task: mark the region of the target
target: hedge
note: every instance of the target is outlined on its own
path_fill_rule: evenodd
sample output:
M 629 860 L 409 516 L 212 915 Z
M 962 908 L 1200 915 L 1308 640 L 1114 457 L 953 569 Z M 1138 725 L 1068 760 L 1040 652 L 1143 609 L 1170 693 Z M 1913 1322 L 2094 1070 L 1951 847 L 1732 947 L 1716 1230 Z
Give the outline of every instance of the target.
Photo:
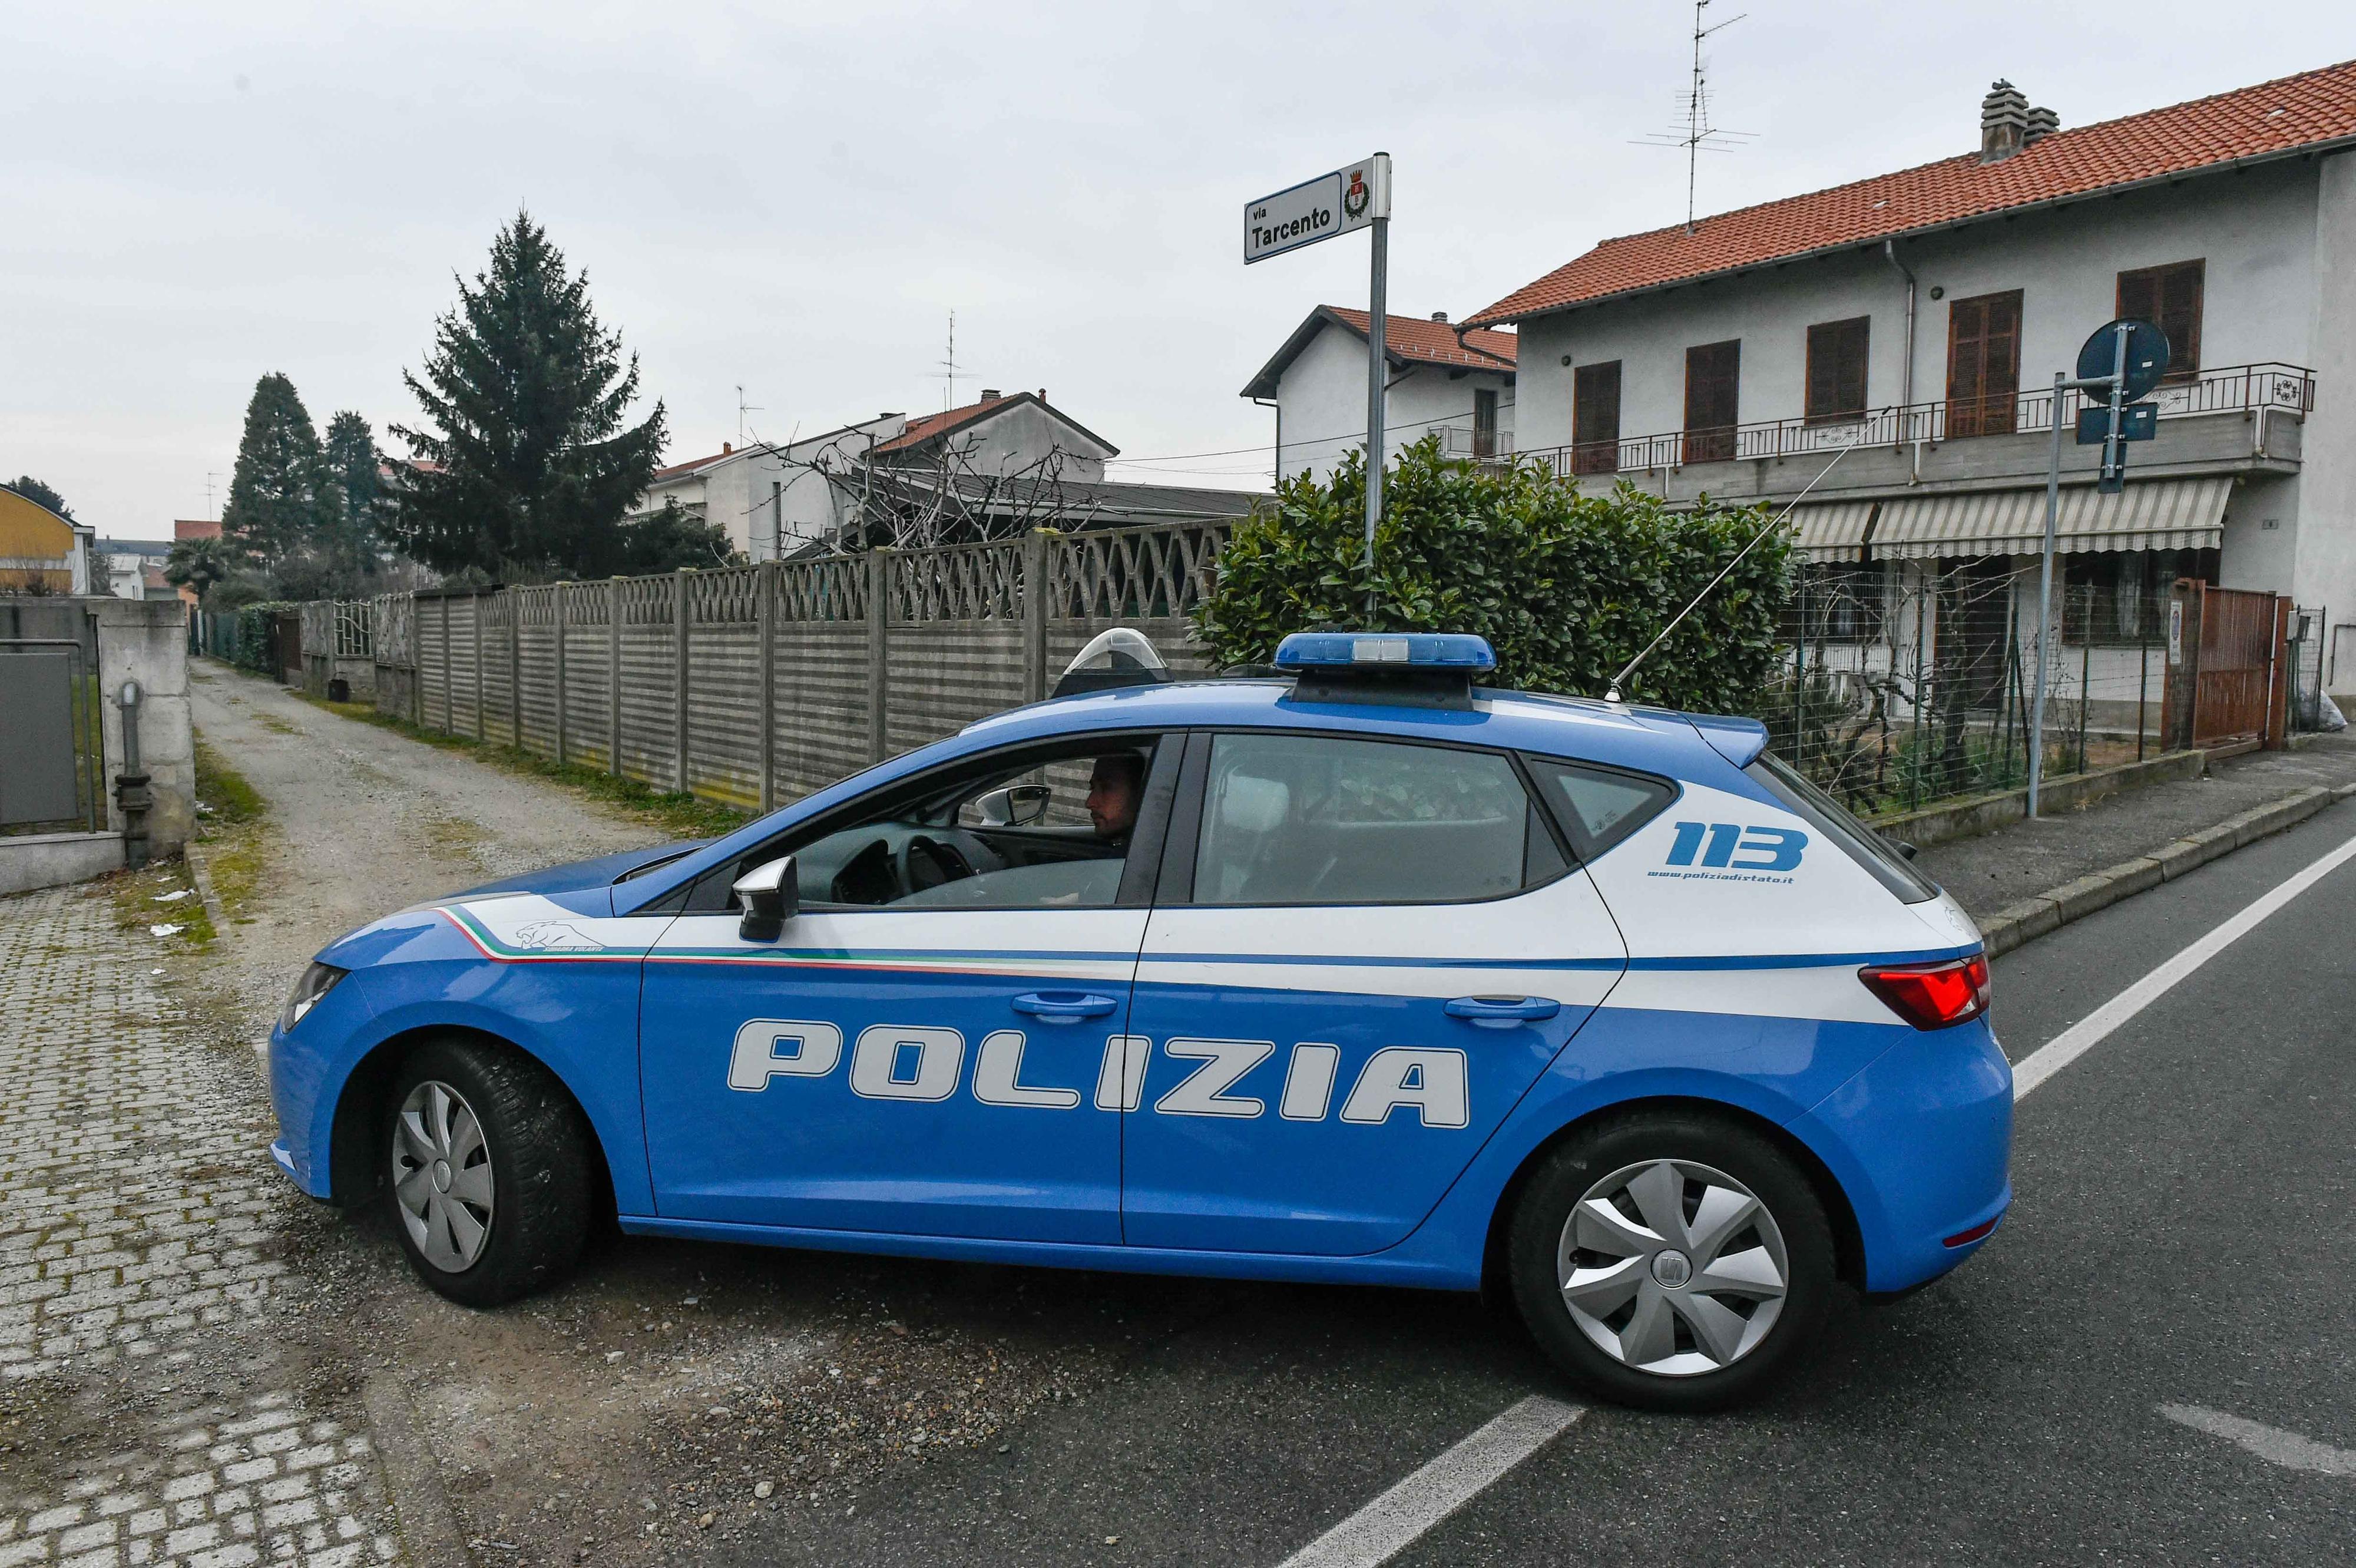
M 263 601 L 241 606 L 237 611 L 237 637 L 234 661 L 239 667 L 275 676 L 276 642 L 275 619 L 280 612 L 299 610 L 300 605 L 293 602 Z
M 1587 497 L 1535 462 L 1483 467 L 1442 456 L 1435 435 L 1406 450 L 1388 475 L 1371 579 L 1363 563 L 1365 470 L 1355 452 L 1324 482 L 1304 476 L 1280 482 L 1273 501 L 1237 525 L 1219 556 L 1214 588 L 1195 611 L 1194 627 L 1224 667 L 1268 662 L 1284 634 L 1296 630 L 1451 631 L 1482 634 L 1497 651 L 1499 686 L 1600 698 L 1617 671 L 1757 535 L 1769 519 L 1764 509 L 1702 504 L 1676 510 L 1623 481 L 1609 496 Z M 1779 529 L 1762 540 L 1623 687 L 1628 700 L 1695 712 L 1754 713 L 1780 664 L 1778 628 L 1790 581 L 1789 537 Z

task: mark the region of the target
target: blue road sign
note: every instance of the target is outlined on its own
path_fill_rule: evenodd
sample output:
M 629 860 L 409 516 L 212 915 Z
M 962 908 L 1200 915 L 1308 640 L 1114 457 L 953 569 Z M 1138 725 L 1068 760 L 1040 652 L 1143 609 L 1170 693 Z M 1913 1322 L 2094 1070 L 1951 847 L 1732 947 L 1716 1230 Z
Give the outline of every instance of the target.
M 2110 322 L 2088 337 L 2078 356 L 2075 375 L 2081 380 L 2105 378 L 2114 373 L 2116 328 L 2123 324 L 2129 328 L 2123 397 L 2128 402 L 2141 397 L 2157 385 L 2166 371 L 2172 349 L 2165 333 L 2154 324 L 2141 319 Z

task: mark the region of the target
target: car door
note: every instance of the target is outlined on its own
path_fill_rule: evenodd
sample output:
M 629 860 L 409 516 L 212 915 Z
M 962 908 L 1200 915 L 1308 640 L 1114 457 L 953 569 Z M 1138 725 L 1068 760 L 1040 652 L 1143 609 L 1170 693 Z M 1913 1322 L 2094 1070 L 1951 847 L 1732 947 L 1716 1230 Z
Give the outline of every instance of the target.
M 774 942 L 747 940 L 738 913 L 700 895 L 653 945 L 643 988 L 641 1044 L 649 1153 L 658 1212 L 669 1219 L 813 1230 L 1093 1243 L 1118 1242 L 1119 1113 L 1097 1104 L 1108 1051 L 1118 1064 L 1162 828 L 1175 785 L 1178 746 L 1128 733 L 985 758 L 879 791 L 719 871 L 720 886 L 749 865 L 791 851 L 802 871 L 800 908 Z M 1079 810 L 1092 752 L 1133 758 L 1132 797 L 1156 814 L 1108 837 Z M 1003 823 L 1004 780 L 1044 777 L 1051 791 L 1044 821 Z
M 1123 1237 L 1132 1246 L 1327 1255 L 1371 1253 L 1410 1233 L 1620 976 L 1626 953 L 1608 912 L 1527 787 L 1520 763 L 1504 750 L 1304 732 L 1236 732 L 1194 737 L 1137 975 L 1123 1167 Z

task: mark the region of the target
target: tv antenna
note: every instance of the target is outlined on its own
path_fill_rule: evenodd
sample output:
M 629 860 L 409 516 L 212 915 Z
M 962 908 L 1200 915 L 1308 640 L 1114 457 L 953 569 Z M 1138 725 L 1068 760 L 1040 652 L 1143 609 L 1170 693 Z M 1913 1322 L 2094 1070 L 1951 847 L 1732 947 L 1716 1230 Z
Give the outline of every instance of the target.
M 1694 233 L 1697 224 L 1697 163 L 1699 151 L 1728 151 L 1754 134 L 1724 130 L 1712 124 L 1707 70 L 1702 49 L 1704 39 L 1746 18 L 1747 12 L 1714 25 L 1706 25 L 1705 15 L 1709 0 L 1696 0 L 1689 91 L 1681 101 L 1682 124 L 1676 131 L 1653 133 L 1640 139 L 1636 145 L 1685 148 L 1687 156 L 1688 176 L 1687 233 Z
M 939 362 L 943 368 L 941 373 L 945 381 L 944 412 L 954 406 L 954 383 L 958 369 L 955 358 L 955 313 L 953 309 L 948 312 L 947 350 L 945 359 Z
M 219 471 L 208 471 L 206 478 L 207 500 L 207 511 L 216 521 L 220 516 L 214 502 L 215 481 L 220 478 Z
M 738 395 L 738 405 L 739 424 L 737 438 L 737 444 L 741 448 L 746 442 L 746 424 L 745 415 L 750 412 L 765 412 L 764 405 L 751 405 L 744 402 L 745 387 L 740 383 L 734 386 Z

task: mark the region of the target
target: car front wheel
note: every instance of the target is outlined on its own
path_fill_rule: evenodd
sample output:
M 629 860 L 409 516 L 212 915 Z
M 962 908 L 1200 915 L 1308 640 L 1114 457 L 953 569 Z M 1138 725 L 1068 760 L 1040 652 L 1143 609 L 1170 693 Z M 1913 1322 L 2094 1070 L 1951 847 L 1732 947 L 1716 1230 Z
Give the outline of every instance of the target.
M 381 1146 L 388 1161 L 388 1206 L 395 1231 L 415 1271 L 438 1293 L 469 1306 L 487 1307 L 511 1302 L 562 1276 L 581 1254 L 590 1216 L 588 1134 L 578 1109 L 545 1069 L 514 1052 L 465 1038 L 432 1041 L 411 1055 L 394 1079 Z
M 1554 1151 L 1526 1184 L 1512 1219 L 1509 1262 L 1516 1305 L 1540 1347 L 1571 1377 L 1608 1399 L 1647 1409 L 1690 1412 L 1719 1408 L 1755 1394 L 1785 1370 L 1817 1335 L 1835 1281 L 1834 1251 L 1826 1216 L 1808 1180 L 1786 1155 L 1752 1131 L 1699 1115 L 1655 1112 L 1602 1122 Z

